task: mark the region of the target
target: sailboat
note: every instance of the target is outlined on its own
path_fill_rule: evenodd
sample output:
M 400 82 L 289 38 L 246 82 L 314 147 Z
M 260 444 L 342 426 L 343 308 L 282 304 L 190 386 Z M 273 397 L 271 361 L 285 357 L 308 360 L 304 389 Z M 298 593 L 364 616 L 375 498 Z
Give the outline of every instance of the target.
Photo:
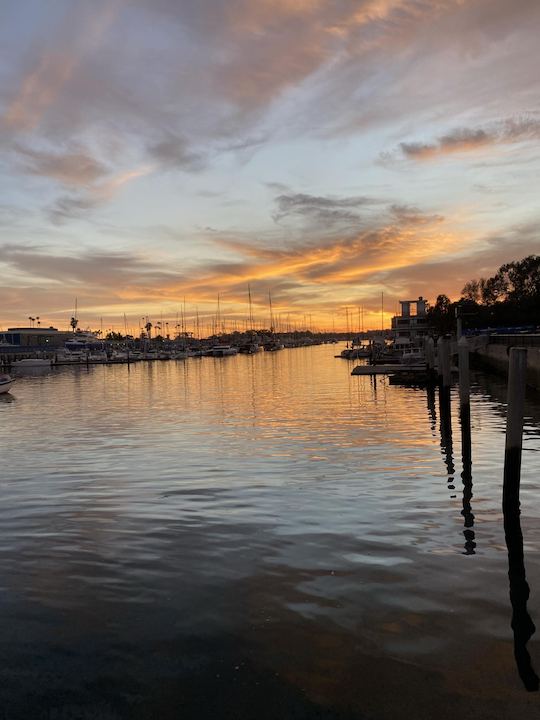
M 253 328 L 252 298 L 251 297 L 250 285 L 248 283 L 249 320 L 250 325 L 249 340 L 239 346 L 239 352 L 245 354 L 254 354 L 263 349 L 258 342 L 258 338 Z
M 238 354 L 238 348 L 226 343 L 220 342 L 210 348 L 207 354 L 213 357 L 223 357 Z M 218 332 L 220 332 L 221 319 L 220 304 L 220 296 L 218 292 L 216 319 L 216 327 Z M 225 330 L 223 324 L 221 327 L 221 331 Z
M 268 342 L 264 344 L 264 350 L 268 352 L 278 351 L 284 349 L 284 344 L 275 337 L 274 332 L 274 323 L 272 303 L 271 295 L 270 290 L 268 294 L 269 296 L 270 324 L 270 328 L 271 338 Z

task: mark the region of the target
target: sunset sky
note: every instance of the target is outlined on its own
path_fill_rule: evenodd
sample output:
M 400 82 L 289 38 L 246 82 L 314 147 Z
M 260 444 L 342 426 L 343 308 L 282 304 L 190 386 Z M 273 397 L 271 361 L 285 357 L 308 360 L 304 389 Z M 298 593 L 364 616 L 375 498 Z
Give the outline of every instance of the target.
M 267 317 L 270 290 L 275 312 L 301 324 L 307 315 L 316 328 L 345 327 L 345 308 L 365 307 L 366 327 L 378 327 L 382 292 L 388 321 L 398 300 L 444 293 L 456 298 L 467 279 L 490 274 L 501 264 L 540 250 L 538 233 L 540 158 L 540 2 L 536 0 L 91 0 L 7 0 L 0 5 L 0 327 L 28 324 L 28 315 L 39 315 L 44 323 L 66 328 L 77 297 L 81 326 L 95 327 L 101 317 L 107 326 L 136 325 L 142 316 L 174 318 L 185 299 L 188 316 L 197 307 L 202 317 L 214 313 L 219 292 L 222 312 L 230 319 L 246 317 L 248 282 L 260 323 Z

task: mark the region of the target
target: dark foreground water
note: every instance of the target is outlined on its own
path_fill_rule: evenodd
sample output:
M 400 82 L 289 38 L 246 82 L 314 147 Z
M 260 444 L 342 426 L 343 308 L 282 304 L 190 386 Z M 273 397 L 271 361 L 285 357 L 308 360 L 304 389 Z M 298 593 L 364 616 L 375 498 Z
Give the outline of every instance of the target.
M 472 403 L 472 482 L 463 478 L 461 433 L 457 407 L 453 404 L 452 433 L 440 428 L 439 399 L 423 390 L 390 385 L 387 378 L 350 377 L 351 364 L 334 358 L 335 345 L 254 356 L 59 370 L 19 379 L 10 398 L 0 401 L 0 717 L 9 720 L 86 718 L 243 719 L 538 718 L 540 695 L 524 688 L 534 682 L 519 623 L 514 644 L 501 499 L 506 389 L 501 379 L 476 375 Z M 533 395 L 528 402 L 522 478 L 522 523 L 531 618 L 540 621 L 540 405 Z M 540 672 L 540 645 L 535 634 L 527 645 L 533 664 Z M 523 620 L 524 602 L 513 593 L 515 609 Z

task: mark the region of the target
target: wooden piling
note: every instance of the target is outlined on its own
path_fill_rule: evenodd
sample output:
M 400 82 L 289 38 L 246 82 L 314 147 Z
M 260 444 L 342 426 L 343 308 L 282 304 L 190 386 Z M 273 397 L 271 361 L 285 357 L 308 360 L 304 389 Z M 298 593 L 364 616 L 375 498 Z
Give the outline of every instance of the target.
M 427 337 L 429 338 L 425 338 L 424 346 L 424 350 L 426 359 L 426 363 L 428 371 L 433 370 L 435 365 L 435 358 L 434 341 L 432 337 Z
M 514 508 L 519 509 L 519 499 L 524 411 L 527 362 L 527 348 L 510 348 L 509 357 L 508 392 L 507 397 L 507 418 L 503 491 L 503 509 Z
M 437 377 L 440 385 L 442 385 L 442 368 L 443 342 L 443 338 L 444 337 L 440 336 L 437 341 L 437 351 L 436 356 L 437 354 Z
M 459 388 L 460 406 L 462 407 L 469 406 L 470 400 L 470 386 L 469 363 L 469 347 L 467 339 L 465 337 L 461 337 L 458 342 L 459 383 Z
M 435 354 L 435 345 L 432 336 L 424 339 L 424 349 L 426 361 L 426 366 L 428 383 L 434 383 L 436 379 Z
M 438 338 L 437 347 L 437 373 L 440 385 L 449 391 L 451 384 L 451 359 L 450 336 L 442 336 Z

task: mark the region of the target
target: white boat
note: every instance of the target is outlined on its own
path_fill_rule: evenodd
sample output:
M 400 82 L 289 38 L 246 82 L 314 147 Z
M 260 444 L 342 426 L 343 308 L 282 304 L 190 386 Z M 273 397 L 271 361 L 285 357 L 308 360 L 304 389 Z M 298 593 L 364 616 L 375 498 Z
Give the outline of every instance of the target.
M 10 389 L 14 382 L 14 381 L 10 376 L 6 374 L 2 374 L 0 377 L 0 394 L 8 393 Z
M 59 364 L 70 364 L 82 362 L 86 362 L 86 353 L 81 350 L 68 350 L 64 349 L 57 352 L 56 357 L 56 362 Z
M 236 355 L 238 352 L 238 348 L 232 346 L 227 344 L 218 344 L 213 346 L 210 350 L 210 354 L 214 357 L 222 357 L 232 355 Z
M 371 347 L 365 346 L 353 346 L 342 350 L 339 357 L 351 360 L 351 359 L 368 358 L 371 356 Z
M 14 361 L 10 366 L 15 369 L 20 369 L 38 367 L 44 367 L 51 366 L 51 360 L 43 358 L 27 358 Z
M 93 363 L 99 363 L 103 362 L 104 363 L 108 361 L 107 355 L 104 351 L 99 353 L 90 353 L 88 356 L 88 362 Z
M 401 359 L 401 364 L 406 365 L 420 365 L 425 363 L 426 361 L 425 355 L 423 350 L 419 348 L 411 347 L 403 352 Z

